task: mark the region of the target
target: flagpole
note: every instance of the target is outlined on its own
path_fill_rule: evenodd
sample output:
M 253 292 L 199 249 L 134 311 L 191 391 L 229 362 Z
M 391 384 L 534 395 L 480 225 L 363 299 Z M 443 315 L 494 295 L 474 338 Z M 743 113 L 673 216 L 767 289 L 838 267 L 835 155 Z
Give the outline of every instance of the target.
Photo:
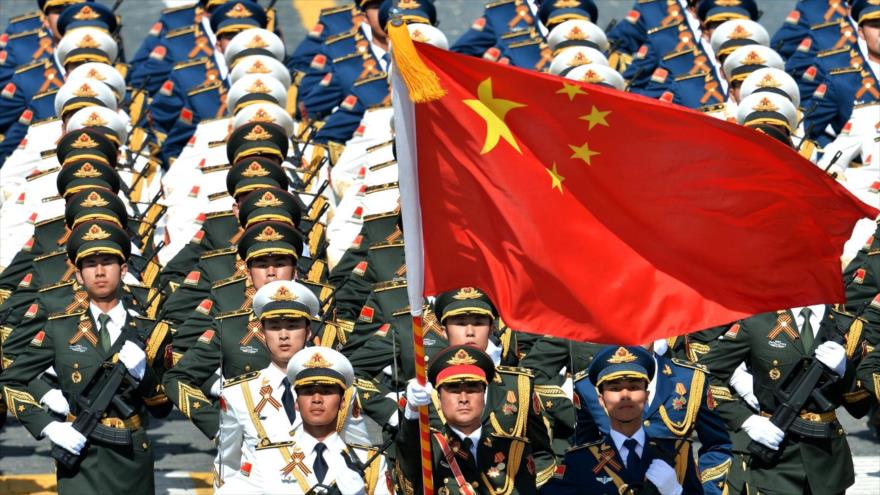
M 429 70 L 416 52 L 407 28 L 401 18 L 392 18 L 388 31 L 394 63 L 392 73 L 392 97 L 394 109 L 395 135 L 401 195 L 401 213 L 406 240 L 405 244 L 408 290 L 412 323 L 416 381 L 421 385 L 427 385 L 424 345 L 424 329 L 422 315 L 424 296 L 422 232 L 418 195 L 418 174 L 416 163 L 414 103 L 429 101 L 443 96 L 443 90 L 439 86 L 436 74 Z M 434 494 L 432 449 L 428 405 L 419 407 L 419 437 L 423 494 L 430 495 Z

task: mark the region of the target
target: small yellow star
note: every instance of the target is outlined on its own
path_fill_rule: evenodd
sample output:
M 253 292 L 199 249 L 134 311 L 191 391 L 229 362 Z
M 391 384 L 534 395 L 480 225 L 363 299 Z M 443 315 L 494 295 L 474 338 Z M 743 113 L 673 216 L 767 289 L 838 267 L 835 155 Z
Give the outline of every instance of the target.
M 479 84 L 477 91 L 478 99 L 463 100 L 464 103 L 485 120 L 487 126 L 486 139 L 480 154 L 485 154 L 493 150 L 501 139 L 506 140 L 515 150 L 522 153 L 510 129 L 505 121 L 506 116 L 509 111 L 518 108 L 526 107 L 526 105 L 512 101 L 493 97 L 492 78 L 487 78 Z
M 577 158 L 582 160 L 591 166 L 591 160 L 592 156 L 600 154 L 600 152 L 590 150 L 587 141 L 581 146 L 568 145 L 573 152 L 572 158 Z
M 609 127 L 606 117 L 612 112 L 610 111 L 599 111 L 596 106 L 592 106 L 591 113 L 588 115 L 581 116 L 580 119 L 589 122 L 589 130 L 592 130 L 594 126 L 599 125 Z
M 195 409 L 200 409 L 201 405 L 201 403 L 199 402 L 194 402 L 192 407 Z
M 566 94 L 569 98 L 572 102 L 576 95 L 580 94 L 583 95 L 588 95 L 579 85 L 563 82 L 563 88 L 557 91 L 556 94 Z
M 561 194 L 564 192 L 562 187 L 562 183 L 565 179 L 565 177 L 561 176 L 558 172 L 556 163 L 553 163 L 552 168 L 546 168 L 547 173 L 550 175 L 552 181 L 551 188 L 554 189 L 558 189 Z

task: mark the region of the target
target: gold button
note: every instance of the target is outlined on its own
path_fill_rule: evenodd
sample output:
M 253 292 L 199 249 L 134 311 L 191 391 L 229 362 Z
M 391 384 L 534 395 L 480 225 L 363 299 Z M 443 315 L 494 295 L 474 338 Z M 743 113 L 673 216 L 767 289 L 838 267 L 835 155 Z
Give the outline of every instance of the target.
M 449 480 L 449 478 L 444 478 L 443 482 L 445 483 L 443 484 L 448 484 Z
M 778 360 L 775 360 L 775 358 L 772 362 L 772 363 L 774 366 L 778 365 Z
M 75 368 L 73 369 L 77 369 L 79 368 L 79 364 L 78 363 L 74 363 L 73 367 Z
M 845 432 L 844 429 L 840 428 L 837 431 L 838 435 L 844 435 Z
M 250 371 L 251 368 L 250 365 L 246 365 L 244 369 L 246 370 L 244 371 Z
M 643 423 L 645 427 L 649 427 L 650 426 L 650 422 L 649 420 L 645 420 Z
M 144 442 L 142 445 L 142 447 L 143 449 L 147 449 L 149 446 L 147 442 Z
M 479 487 L 479 483 L 475 481 L 474 480 L 471 484 L 474 488 L 478 488 Z
M 102 414 L 102 418 L 104 418 L 108 417 L 108 415 L 106 412 Z

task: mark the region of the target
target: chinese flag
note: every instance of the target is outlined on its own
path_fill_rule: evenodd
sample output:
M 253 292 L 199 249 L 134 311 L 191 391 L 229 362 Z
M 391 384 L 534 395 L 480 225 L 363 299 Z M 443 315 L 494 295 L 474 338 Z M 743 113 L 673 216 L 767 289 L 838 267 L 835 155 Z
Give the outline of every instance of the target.
M 879 211 L 859 201 L 824 172 L 782 144 L 755 131 L 676 106 L 592 84 L 582 83 L 468 57 L 416 43 L 414 50 L 429 71 L 435 73 L 444 96 L 421 104 L 406 74 L 405 60 L 396 55 L 395 106 L 408 268 L 412 299 L 464 286 L 477 286 L 489 294 L 507 324 L 519 330 L 593 342 L 635 344 L 724 324 L 759 312 L 844 300 L 840 255 L 857 219 L 876 216 Z

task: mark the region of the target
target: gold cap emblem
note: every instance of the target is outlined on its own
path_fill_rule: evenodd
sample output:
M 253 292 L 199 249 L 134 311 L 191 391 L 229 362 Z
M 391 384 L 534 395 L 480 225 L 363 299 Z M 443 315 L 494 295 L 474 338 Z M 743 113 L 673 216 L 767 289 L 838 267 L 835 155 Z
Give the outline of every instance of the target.
M 742 60 L 742 65 L 762 65 L 766 63 L 766 59 L 762 58 L 758 52 L 754 51 L 750 51 Z
M 596 84 L 603 83 L 605 80 L 603 76 L 594 70 L 590 69 L 582 76 L 580 80 L 584 82 Z
M 273 136 L 260 125 L 257 125 L 251 129 L 251 130 L 244 138 L 245 140 L 254 141 L 269 140 Z
M 97 80 L 104 81 L 106 80 L 106 76 L 105 78 L 97 69 L 93 68 L 92 67 L 86 75 L 86 77 Z
M 477 289 L 473 287 L 466 287 L 459 290 L 453 297 L 453 299 L 460 300 L 465 300 L 478 299 L 484 295 Z
M 105 126 L 109 123 L 100 117 L 100 115 L 96 112 L 92 112 L 89 116 L 82 124 L 87 127 Z
M 96 191 L 92 191 L 83 202 L 80 203 L 81 206 L 89 208 L 90 207 L 100 207 L 107 206 L 109 203 L 100 196 Z
M 82 238 L 82 240 L 87 241 L 103 240 L 109 238 L 111 234 L 105 231 L 99 226 L 99 225 L 95 224 L 90 227 L 86 233 Z
M 242 176 L 250 178 L 253 177 L 262 177 L 270 175 L 270 172 L 265 169 L 258 161 L 254 161 L 242 172 Z
M 331 368 L 332 364 L 323 357 L 320 353 L 316 352 L 303 366 L 306 368 Z
M 274 228 L 270 226 L 266 226 L 259 235 L 254 238 L 256 240 L 262 242 L 269 242 L 278 241 L 284 239 L 284 236 L 278 233 Z
M 254 203 L 255 206 L 260 207 L 271 207 L 280 206 L 283 204 L 271 191 L 266 191 L 258 201 Z
M 285 286 L 281 286 L 270 299 L 274 301 L 294 301 L 297 299 L 294 293 L 293 293 Z
M 768 97 L 764 97 L 753 107 L 753 111 L 777 112 L 780 108 L 774 104 Z
M 84 97 L 93 98 L 97 96 L 97 93 L 92 89 L 88 83 L 83 83 L 79 88 L 74 91 L 74 96 L 80 97 Z
M 261 61 L 257 60 L 246 70 L 246 73 L 251 74 L 257 73 L 264 74 L 268 74 L 272 72 L 267 68 Z
M 79 20 L 93 20 L 97 19 L 101 16 L 96 12 L 89 6 L 85 4 L 73 17 L 74 19 Z
M 728 36 L 730 40 L 741 39 L 748 39 L 753 34 L 740 24 L 737 24 Z
M 73 173 L 73 176 L 79 178 L 93 178 L 100 177 L 102 174 L 89 162 L 84 163 L 77 171 Z
M 77 48 L 91 48 L 95 49 L 100 48 L 99 44 L 89 33 L 82 37 L 77 44 Z
M 74 149 L 90 148 L 94 148 L 99 146 L 87 133 L 82 133 L 71 145 Z
M 773 77 L 773 75 L 768 73 L 758 82 L 758 86 L 762 88 L 772 87 L 774 88 L 778 88 L 782 85 Z
M 258 34 L 257 34 L 246 44 L 246 48 L 253 48 L 251 49 L 260 48 L 266 48 L 270 45 Z
M 574 26 L 565 34 L 564 38 L 567 40 L 585 40 L 588 38 L 585 32 L 578 26 Z
M 237 3 L 233 8 L 228 11 L 226 15 L 231 18 L 242 18 L 251 17 L 252 13 L 243 5 L 241 3 Z
M 247 88 L 247 91 L 251 93 L 269 93 L 270 90 L 261 79 L 256 79 L 251 86 Z
M 619 347 L 615 352 L 607 361 L 608 363 L 613 364 L 629 363 L 637 360 L 637 357 L 624 347 Z
M 259 108 L 255 113 L 249 120 L 249 122 L 265 122 L 272 123 L 276 120 L 267 112 L 263 108 Z
M 454 366 L 463 365 L 471 365 L 477 363 L 477 360 L 466 351 L 464 349 L 459 349 L 446 363 Z

